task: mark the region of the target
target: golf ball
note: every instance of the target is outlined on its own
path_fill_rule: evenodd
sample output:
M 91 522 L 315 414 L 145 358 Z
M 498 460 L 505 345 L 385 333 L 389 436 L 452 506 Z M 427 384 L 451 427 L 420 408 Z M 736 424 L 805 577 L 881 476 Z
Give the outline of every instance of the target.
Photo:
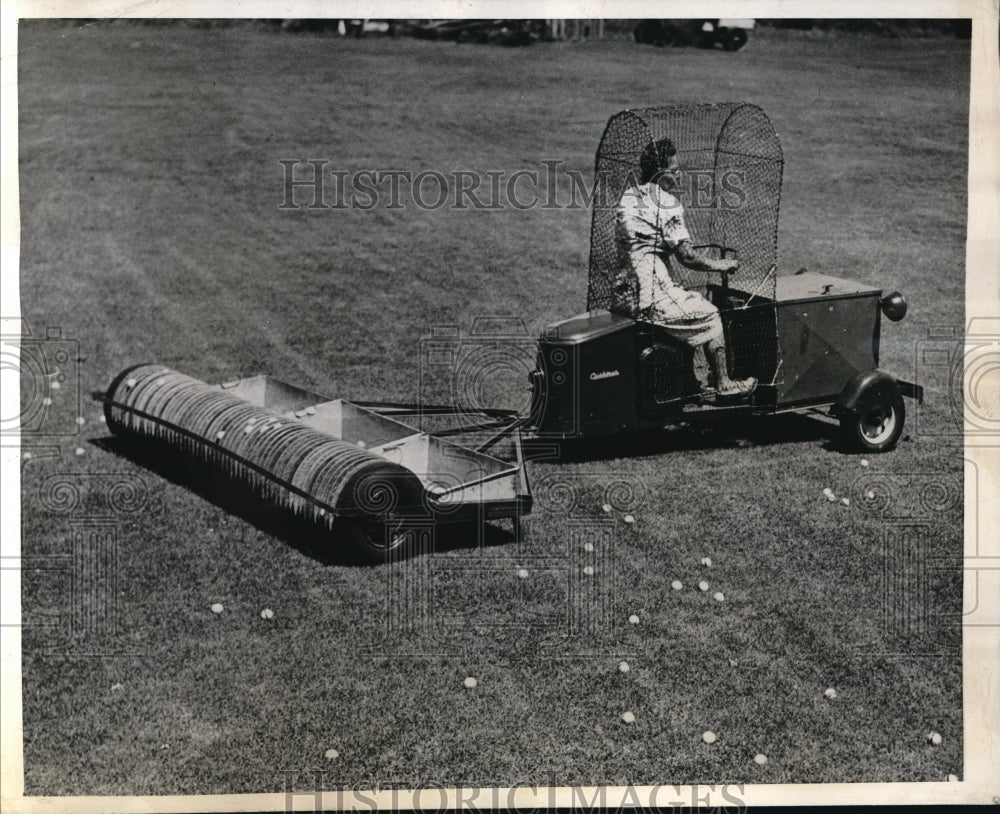
M 625 711 L 621 716 L 622 721 L 627 724 L 631 724 L 635 722 L 635 715 L 630 711 Z
M 624 519 L 623 517 L 625 523 L 631 524 L 635 523 L 635 519 L 634 516 L 629 514 L 630 515 L 625 515 Z
M 708 591 L 709 587 L 709 583 L 706 581 L 701 581 L 698 586 L 701 591 L 704 592 Z
M 827 494 L 827 500 L 831 502 L 835 502 L 837 498 L 835 494 L 831 492 Z
M 942 737 L 939 733 L 935 732 L 928 733 L 927 740 L 933 745 L 940 745 L 942 741 Z
M 78 425 L 82 426 L 86 423 L 86 419 L 82 416 L 78 416 L 75 420 Z
M 264 608 L 260 614 L 261 618 L 266 620 L 273 619 L 275 614 L 273 610 L 269 608 Z
M 621 661 L 618 666 L 618 670 L 622 673 L 627 673 L 630 671 L 630 667 L 628 663 L 624 661 Z
M 634 614 L 630 615 L 628 620 L 630 624 L 639 624 L 640 620 L 639 616 Z
M 765 754 L 759 753 L 753 758 L 755 763 L 762 766 L 766 764 L 768 760 Z
M 220 603 L 214 603 L 211 607 L 212 612 L 216 614 L 220 614 L 224 611 L 224 606 Z
M 712 744 L 717 741 L 717 737 L 715 733 L 709 730 L 704 732 L 702 736 L 702 740 L 707 744 Z
M 61 388 L 61 385 L 59 381 L 54 381 L 50 383 L 50 388 L 53 390 L 57 390 Z
M 221 430 L 219 430 L 216 435 L 216 440 L 221 440 L 225 435 L 225 431 Z
M 529 573 L 526 569 L 522 568 L 518 570 L 517 575 L 519 578 L 524 579 L 528 577 Z
M 583 573 L 588 576 L 592 576 L 594 574 L 594 570 L 593 566 L 584 566 Z
M 32 456 L 32 453 L 28 452 L 24 452 L 22 456 L 24 460 L 31 460 Z
M 947 781 L 950 782 L 958 782 L 959 778 L 955 775 L 950 773 L 947 777 Z
M 469 689 L 473 689 L 477 687 L 478 683 L 476 678 L 471 676 L 464 679 L 464 686 Z
M 712 565 L 712 561 L 710 557 L 706 557 L 701 559 L 701 564 L 707 567 L 711 567 Z
M 722 602 L 726 599 L 725 598 L 724 594 L 721 592 L 716 592 L 713 596 L 713 598 L 717 601 Z
M 837 691 L 832 687 L 826 689 L 824 693 L 825 697 L 829 699 L 833 699 L 837 697 Z
M 52 402 L 53 403 L 51 398 L 49 397 L 44 397 L 42 401 L 43 401 L 43 405 L 47 406 L 51 406 Z
M 870 500 L 874 499 L 875 498 L 875 494 L 873 490 L 870 490 L 866 492 L 866 498 Z
M 823 490 L 823 494 L 827 496 L 829 496 L 833 494 L 832 489 L 828 488 L 830 487 L 825 487 Z
M 610 504 L 605 503 L 602 507 L 602 511 L 605 513 L 609 513 L 613 510 Z
M 678 591 L 683 588 L 682 582 L 678 580 L 674 580 L 671 585 L 673 589 Z
M 325 758 L 332 760 L 339 758 L 339 752 L 335 749 L 330 749 L 325 752 Z
M 75 450 L 75 454 L 78 456 L 82 456 L 85 454 L 85 450 L 81 447 L 77 447 Z
M 359 439 L 356 443 L 356 445 L 360 448 L 364 448 L 367 446 L 366 445 L 365 441 Z
M 588 552 L 593 552 L 594 548 L 593 544 L 588 542 L 584 546 L 584 550 Z
M 863 468 L 869 466 L 869 461 L 866 459 L 861 459 L 860 464 Z
M 847 497 L 843 497 L 842 500 L 843 505 L 848 506 L 850 505 L 850 499 Z

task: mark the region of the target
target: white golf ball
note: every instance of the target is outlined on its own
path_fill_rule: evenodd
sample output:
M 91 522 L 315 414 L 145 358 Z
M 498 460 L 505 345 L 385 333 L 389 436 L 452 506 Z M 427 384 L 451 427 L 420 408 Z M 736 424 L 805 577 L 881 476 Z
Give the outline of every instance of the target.
M 837 500 L 836 495 L 831 492 L 826 495 L 829 502 L 834 502 Z
M 843 497 L 842 500 L 843 505 L 848 506 L 850 505 L 850 499 L 847 497 Z
M 273 610 L 269 608 L 264 608 L 260 614 L 261 618 L 268 620 L 273 619 L 275 615 Z
M 635 523 L 635 519 L 634 516 L 629 514 L 630 515 L 625 515 L 624 519 L 623 517 L 625 523 L 631 524 Z
M 868 467 L 870 462 L 866 459 L 861 459 L 859 464 L 863 467 Z
M 705 592 L 709 590 L 709 583 L 706 581 L 701 581 L 698 586 L 701 591 Z
M 220 603 L 214 603 L 211 607 L 212 612 L 216 614 L 220 614 L 224 611 L 224 606 Z
M 605 513 L 609 513 L 613 510 L 610 504 L 605 503 L 602 507 L 602 511 Z
M 683 586 L 682 582 L 678 580 L 674 580 L 671 584 L 672 588 L 677 591 L 682 590 Z
M 710 557 L 705 557 L 701 559 L 701 564 L 707 567 L 711 567 L 712 565 L 712 561 Z
M 932 732 L 928 734 L 927 739 L 931 744 L 936 746 L 941 744 L 942 740 L 942 736 L 936 732 Z
M 82 416 L 78 416 L 75 420 L 78 425 L 82 426 L 86 423 L 86 419 Z
M 81 447 L 77 447 L 75 450 L 75 454 L 78 456 L 82 456 L 85 454 L 85 450 Z
M 365 441 L 359 439 L 356 443 L 356 445 L 360 448 L 364 448 L 367 446 L 366 445 Z
M 24 452 L 22 456 L 23 460 L 31 460 L 32 458 L 32 453 L 30 452 Z
M 473 689 L 477 687 L 478 683 L 476 678 L 471 676 L 465 678 L 463 683 L 465 687 L 469 689 Z
M 713 596 L 713 598 L 717 601 L 722 602 L 726 599 L 725 598 L 724 594 L 721 592 L 716 592 Z
M 618 670 L 622 673 L 627 673 L 631 670 L 629 664 L 625 661 L 621 661 L 618 666 Z
M 634 614 L 629 616 L 628 620 L 631 625 L 639 624 L 641 618 L 637 615 Z
M 766 764 L 768 760 L 765 754 L 759 753 L 755 755 L 754 760 L 755 763 L 762 766 Z
M 336 760 L 339 756 L 339 752 L 335 749 L 330 749 L 325 752 L 324 756 L 329 760 Z
M 47 397 L 44 397 L 42 401 L 44 406 L 51 406 L 53 402 L 51 398 L 46 396 Z
M 828 488 L 830 487 L 825 487 L 823 490 L 823 494 L 828 497 L 833 494 L 832 489 Z
M 221 430 L 219 430 L 216 435 L 216 440 L 221 440 L 225 435 L 225 431 Z
M 867 499 L 871 500 L 875 498 L 875 494 L 873 490 L 868 490 L 865 495 Z
M 52 381 L 50 384 L 50 388 L 53 390 L 58 390 L 62 387 L 59 381 Z
M 715 733 L 709 730 L 704 732 L 702 736 L 702 740 L 707 744 L 712 744 L 717 741 L 717 737 Z
M 959 778 L 955 775 L 950 773 L 947 777 L 947 781 L 950 782 L 958 782 Z
M 517 576 L 522 579 L 528 578 L 529 574 L 527 569 L 522 568 L 517 571 Z
M 583 568 L 583 573 L 588 576 L 593 576 L 595 572 L 593 566 L 588 565 Z
M 584 550 L 588 552 L 592 552 L 594 551 L 594 547 L 592 543 L 589 542 L 584 545 Z
M 826 689 L 824 693 L 825 697 L 829 699 L 833 699 L 837 697 L 837 691 L 832 687 Z
M 631 724 L 635 722 L 635 715 L 630 711 L 625 711 L 621 716 L 622 721 L 627 724 Z

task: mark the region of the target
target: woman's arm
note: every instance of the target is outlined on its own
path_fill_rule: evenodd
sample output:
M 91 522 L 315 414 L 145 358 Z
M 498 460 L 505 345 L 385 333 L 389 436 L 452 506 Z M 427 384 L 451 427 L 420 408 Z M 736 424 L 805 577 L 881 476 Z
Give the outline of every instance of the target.
M 732 272 L 738 268 L 738 261 L 731 258 L 719 259 L 717 260 L 695 251 L 690 240 L 686 239 L 679 242 L 672 250 L 681 264 L 690 269 L 700 271 Z

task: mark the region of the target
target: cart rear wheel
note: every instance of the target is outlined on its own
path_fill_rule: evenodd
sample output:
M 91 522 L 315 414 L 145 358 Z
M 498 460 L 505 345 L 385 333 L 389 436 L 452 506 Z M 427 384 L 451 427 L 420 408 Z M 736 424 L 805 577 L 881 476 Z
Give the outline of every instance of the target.
M 883 392 L 860 404 L 857 410 L 842 416 L 840 422 L 847 443 L 864 451 L 873 452 L 889 451 L 895 447 L 902 433 L 905 420 L 905 409 L 902 397 L 897 391 L 889 393 Z

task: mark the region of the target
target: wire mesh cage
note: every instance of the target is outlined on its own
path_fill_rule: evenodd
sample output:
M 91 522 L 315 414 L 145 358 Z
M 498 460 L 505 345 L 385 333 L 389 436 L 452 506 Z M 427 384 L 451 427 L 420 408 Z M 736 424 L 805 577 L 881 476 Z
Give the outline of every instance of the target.
M 783 166 L 782 152 L 776 133 L 764 112 L 754 105 L 739 103 L 680 105 L 621 111 L 610 119 L 601 140 L 596 159 L 587 310 L 605 309 L 635 317 L 638 306 L 638 281 L 629 272 L 629 252 L 619 207 L 622 198 L 641 182 L 640 158 L 648 145 L 668 137 L 675 145 L 682 176 L 675 194 L 683 206 L 686 224 L 694 245 L 718 245 L 736 250 L 740 266 L 732 284 L 760 301 L 774 297 L 777 256 L 777 229 Z M 678 263 L 670 264 L 676 283 L 688 289 L 705 291 L 717 277 L 687 270 Z

